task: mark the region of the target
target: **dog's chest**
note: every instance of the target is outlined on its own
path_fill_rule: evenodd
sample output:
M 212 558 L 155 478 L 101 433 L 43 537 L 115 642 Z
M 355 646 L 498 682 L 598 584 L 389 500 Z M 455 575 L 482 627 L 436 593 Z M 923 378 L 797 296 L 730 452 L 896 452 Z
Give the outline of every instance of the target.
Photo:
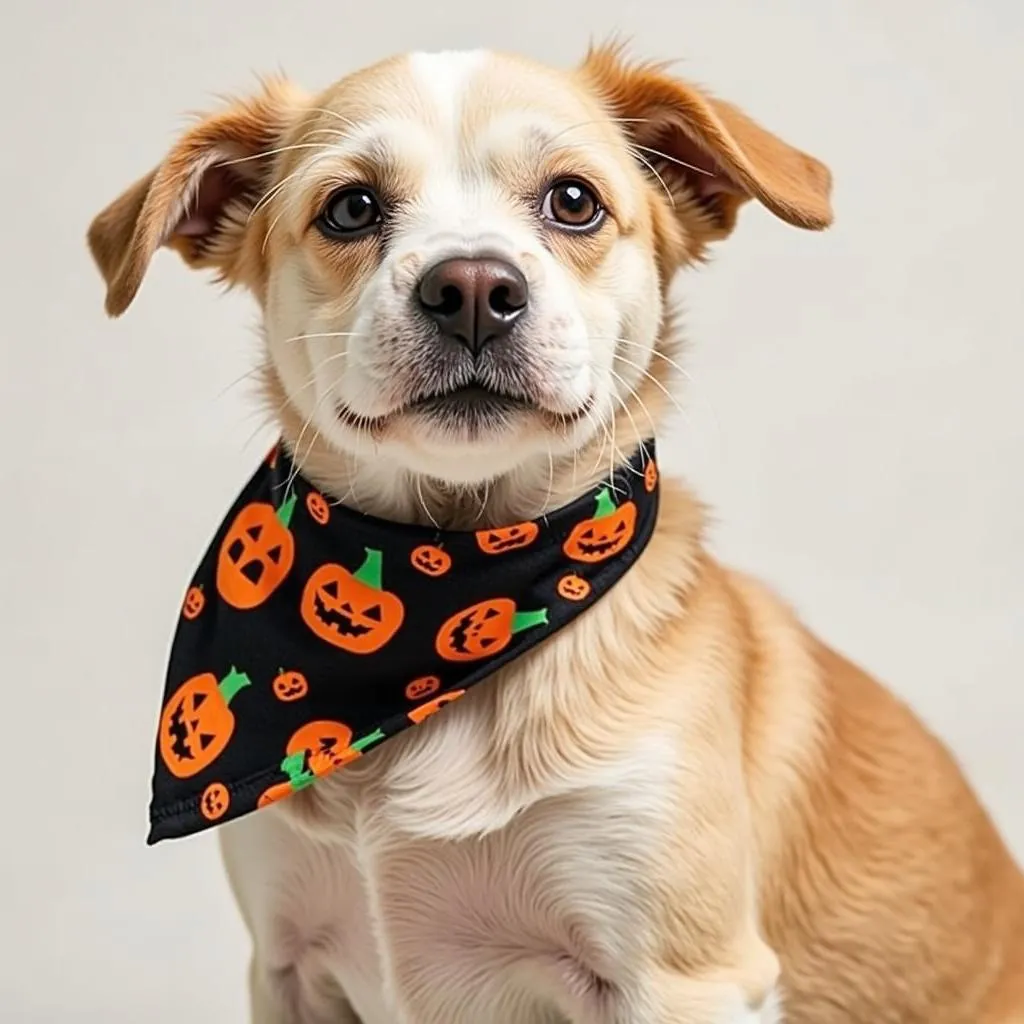
M 337 981 L 365 1024 L 390 1024 L 404 1019 L 401 1006 L 416 1006 L 416 1020 L 534 1024 L 565 1019 L 558 1011 L 600 995 L 595 991 L 642 946 L 651 903 L 644 887 L 660 821 L 664 821 L 671 752 L 651 738 L 632 755 L 564 777 L 528 799 L 512 798 L 488 756 L 486 738 L 471 715 L 453 714 L 395 745 L 372 769 L 369 757 L 359 772 L 340 773 L 319 786 L 317 817 L 322 817 L 326 841 L 303 834 L 286 813 L 255 815 L 250 829 L 277 836 L 257 841 L 267 851 L 259 893 L 241 897 L 266 901 L 267 941 L 310 950 L 317 968 Z

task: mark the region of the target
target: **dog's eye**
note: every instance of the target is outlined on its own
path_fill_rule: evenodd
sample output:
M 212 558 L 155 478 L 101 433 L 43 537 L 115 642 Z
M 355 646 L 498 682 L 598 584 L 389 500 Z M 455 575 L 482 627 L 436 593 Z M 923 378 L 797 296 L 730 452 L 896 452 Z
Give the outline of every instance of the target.
M 332 194 L 325 203 L 316 221 L 318 227 L 328 237 L 339 240 L 349 240 L 367 235 L 376 231 L 383 220 L 379 200 L 369 188 L 359 186 L 342 189 Z
M 597 227 L 603 219 L 605 211 L 592 188 L 578 179 L 563 179 L 555 183 L 548 191 L 543 200 L 541 212 L 544 218 L 555 226 L 574 231 L 591 230 Z

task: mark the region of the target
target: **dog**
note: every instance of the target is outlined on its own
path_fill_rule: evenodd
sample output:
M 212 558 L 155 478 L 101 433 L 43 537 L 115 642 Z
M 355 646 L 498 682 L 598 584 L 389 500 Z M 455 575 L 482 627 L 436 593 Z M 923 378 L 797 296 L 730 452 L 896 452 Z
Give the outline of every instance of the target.
M 254 944 L 249 980 L 254 1024 L 852 1024 L 1007 1024 L 1024 1021 L 1024 878 L 950 755 L 893 695 L 817 638 L 763 585 L 717 563 L 702 545 L 703 509 L 679 483 L 665 480 L 654 539 L 616 589 L 562 632 L 499 671 L 446 711 L 282 803 L 221 828 L 226 871 Z M 491 52 L 416 54 L 387 59 L 311 96 L 283 78 L 197 122 L 159 165 L 95 218 L 88 241 L 106 282 L 108 314 L 124 313 L 161 245 L 256 296 L 266 339 L 260 388 L 301 471 L 335 500 L 385 519 L 464 529 L 526 521 L 571 501 L 630 455 L 667 415 L 680 340 L 667 294 L 672 278 L 733 232 L 741 206 L 752 198 L 789 226 L 820 231 L 832 222 L 830 171 L 720 99 L 614 47 L 596 47 L 570 72 Z M 454 347 L 451 317 L 471 306 L 477 317 Z

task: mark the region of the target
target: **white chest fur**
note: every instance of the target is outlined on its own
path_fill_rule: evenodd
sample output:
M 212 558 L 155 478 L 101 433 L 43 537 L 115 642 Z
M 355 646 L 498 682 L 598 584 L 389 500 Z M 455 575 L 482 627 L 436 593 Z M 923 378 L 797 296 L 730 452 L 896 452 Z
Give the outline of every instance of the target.
M 565 1019 L 603 1021 L 611 984 L 646 943 L 648 860 L 669 815 L 666 803 L 680 753 L 667 735 L 639 737 L 631 752 L 557 774 L 553 765 L 523 765 L 520 778 L 502 758 L 502 736 L 496 731 L 495 694 L 485 685 L 427 724 L 406 734 L 285 805 L 250 816 L 223 831 L 230 875 L 254 935 L 260 968 L 296 1007 L 296 1022 L 330 1020 L 330 981 L 341 989 L 364 1024 L 538 1024 Z

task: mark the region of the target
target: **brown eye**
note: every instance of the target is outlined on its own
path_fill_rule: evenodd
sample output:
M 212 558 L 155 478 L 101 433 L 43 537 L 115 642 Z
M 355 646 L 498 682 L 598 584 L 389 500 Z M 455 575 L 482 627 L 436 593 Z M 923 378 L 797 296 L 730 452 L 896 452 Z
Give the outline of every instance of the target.
M 317 218 L 316 223 L 319 228 L 327 237 L 337 240 L 350 240 L 375 232 L 382 221 L 382 214 L 378 199 L 370 189 L 361 186 L 342 189 L 332 194 L 328 199 Z
M 595 193 L 588 185 L 578 179 L 564 179 L 555 183 L 549 190 L 544 198 L 541 211 L 544 218 L 553 224 L 564 229 L 578 231 L 595 229 L 603 219 L 605 211 Z

